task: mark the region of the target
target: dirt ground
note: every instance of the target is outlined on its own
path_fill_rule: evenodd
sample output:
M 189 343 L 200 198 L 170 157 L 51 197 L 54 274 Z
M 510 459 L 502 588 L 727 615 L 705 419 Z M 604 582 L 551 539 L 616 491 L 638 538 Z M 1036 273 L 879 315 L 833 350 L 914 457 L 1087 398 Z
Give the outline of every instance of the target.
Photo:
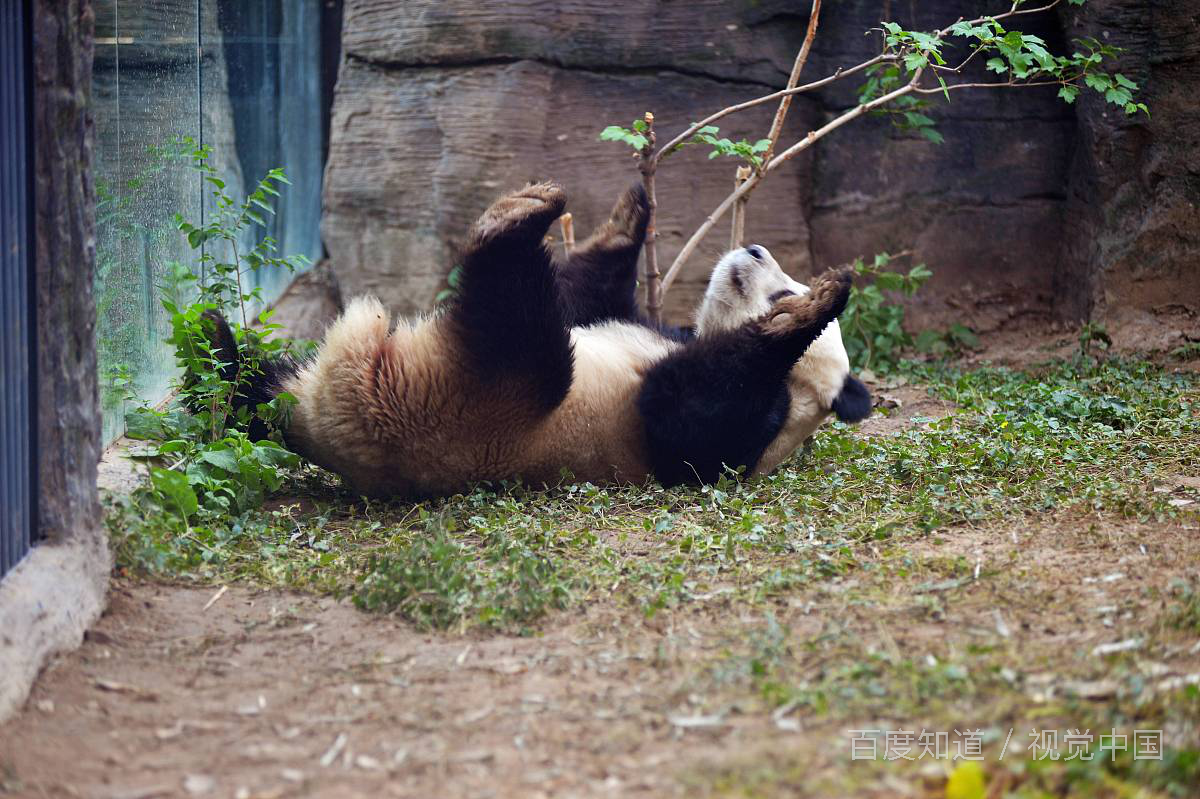
M 401 621 L 357 611 L 349 602 L 276 590 L 177 586 L 114 578 L 109 609 L 80 649 L 48 664 L 22 713 L 0 728 L 0 796 L 124 799 L 183 796 L 244 797 L 377 797 L 944 796 L 947 765 L 850 762 L 850 729 L 995 724 L 1011 727 L 1041 715 L 1084 712 L 1073 700 L 1109 701 L 1122 694 L 1125 679 L 1139 679 L 1150 695 L 1200 681 L 1200 637 L 1165 623 L 1172 584 L 1200 584 L 1200 536 L 1193 522 L 1149 523 L 1095 518 L 1081 512 L 949 531 L 868 548 L 871 569 L 797 587 L 770 612 L 729 601 L 721 591 L 651 617 L 599 601 L 553 615 L 535 636 L 423 634 Z M 793 677 L 834 684 L 838 665 L 891 656 L 893 663 L 982 660 L 976 674 L 997 675 L 1016 663 L 1008 694 L 991 684 L 955 705 L 897 705 L 886 720 L 845 692 L 846 706 L 831 713 L 793 705 L 772 709 L 762 703 L 763 634 L 785 628 Z M 953 410 L 912 385 L 875 386 L 891 409 L 862 426 L 864 435 L 888 434 Z M 1105 646 L 1132 650 L 1118 671 L 1102 667 Z M 1165 732 L 1190 742 L 1198 736 L 1194 725 Z
M 662 796 L 707 793 L 748 762 L 784 764 L 761 796 L 788 785 L 787 769 L 803 773 L 803 789 L 785 795 L 845 795 L 848 730 L 878 724 L 870 718 L 846 721 L 762 712 L 735 692 L 731 699 L 710 665 L 725 662 L 738 631 L 761 623 L 714 598 L 647 621 L 599 605 L 555 618 L 541 637 L 422 635 L 403 624 L 357 611 L 346 603 L 277 591 L 194 589 L 119 580 L 113 584 L 110 608 L 81 649 L 50 664 L 36 686 L 25 711 L 0 730 L 0 792 L 11 796 L 140 799 L 163 796 L 314 797 L 401 796 Z M 794 636 L 815 636 L 834 622 L 871 645 L 918 653 L 992 639 L 1046 670 L 1031 690 L 1108 692 L 1072 676 L 1076 658 L 1053 663 L 1056 652 L 1083 652 L 1141 634 L 1156 607 L 1150 590 L 1200 565 L 1200 539 L 1194 530 L 1138 525 L 1090 528 L 1071 531 L 1047 527 L 965 530 L 941 542 L 925 540 L 909 554 L 966 559 L 1009 578 L 978 581 L 940 615 L 921 602 L 930 575 L 918 573 L 873 587 L 840 580 L 794 594 L 780 618 Z M 855 796 L 924 795 L 920 776 L 879 774 L 864 768 Z M 1200 648 L 1184 640 L 1172 658 L 1151 668 L 1157 682 L 1197 678 Z M 874 604 L 861 601 L 876 588 Z

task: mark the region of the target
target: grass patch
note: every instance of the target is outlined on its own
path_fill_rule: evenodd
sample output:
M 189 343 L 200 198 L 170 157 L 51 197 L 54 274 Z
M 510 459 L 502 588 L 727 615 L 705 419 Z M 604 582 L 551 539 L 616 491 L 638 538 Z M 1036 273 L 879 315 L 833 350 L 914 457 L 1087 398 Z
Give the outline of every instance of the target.
M 463 629 L 479 624 L 526 631 L 548 612 L 604 594 L 651 614 L 717 592 L 756 603 L 774 601 L 801 587 L 872 566 L 864 549 L 966 524 L 1079 507 L 1093 513 L 1162 520 L 1192 514 L 1149 488 L 1160 478 L 1195 472 L 1200 464 L 1196 378 L 1137 361 L 1076 359 L 1026 371 L 990 368 L 968 370 L 906 363 L 906 373 L 961 408 L 957 414 L 895 435 L 866 438 L 837 423 L 821 430 L 811 448 L 768 477 L 752 480 L 729 478 L 702 488 L 606 487 L 567 483 L 541 491 L 508 484 L 423 503 L 372 503 L 348 495 L 324 472 L 305 466 L 274 506 L 230 516 L 201 507 L 189 524 L 155 506 L 152 493 L 110 503 L 109 518 L 118 564 L 128 571 L 179 580 L 244 581 L 352 596 L 365 609 L 395 613 L 425 627 Z M 960 562 L 946 565 L 947 580 L 969 567 Z

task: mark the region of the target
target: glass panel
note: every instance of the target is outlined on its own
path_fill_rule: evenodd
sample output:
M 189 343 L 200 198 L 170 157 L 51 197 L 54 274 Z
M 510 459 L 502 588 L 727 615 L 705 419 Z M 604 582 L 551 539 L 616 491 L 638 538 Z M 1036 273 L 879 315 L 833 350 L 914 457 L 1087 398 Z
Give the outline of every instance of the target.
M 168 346 L 169 324 L 159 300 L 172 262 L 194 263 L 195 256 L 171 221 L 176 213 L 199 225 L 211 200 L 195 172 L 171 153 L 178 138 L 185 135 L 212 147 L 212 164 L 236 199 L 273 167 L 283 167 L 292 182 L 266 226 L 249 231 L 239 247 L 244 253 L 266 234 L 276 239 L 281 254 L 303 254 L 316 262 L 322 251 L 319 234 L 322 163 L 322 67 L 320 37 L 321 0 L 98 0 L 93 97 L 96 110 L 97 252 L 98 335 L 105 442 L 121 435 L 124 409 L 118 391 L 103 389 L 127 374 L 137 395 L 153 403 L 165 398 L 175 366 Z M 265 303 L 274 300 L 288 284 L 288 275 L 274 271 L 246 277 L 249 285 L 261 287 Z M 230 253 L 212 253 L 226 261 Z
M 254 231 L 259 236 L 270 235 L 276 242 L 281 255 L 305 255 L 315 263 L 323 253 L 319 231 L 322 169 L 322 67 L 320 33 L 321 8 L 319 1 L 289 2 L 282 0 L 202 0 L 206 21 L 214 16 L 219 24 L 220 53 L 207 45 L 204 78 L 207 126 L 212 118 L 212 132 L 206 131 L 206 139 L 217 151 L 235 140 L 237 148 L 228 147 L 231 158 L 235 153 L 246 185 L 251 186 L 273 168 L 282 167 L 292 184 L 276 202 L 277 214 L 266 219 L 267 228 Z M 282 270 L 268 270 L 251 278 L 267 300 L 277 297 L 290 280 Z M 227 119 L 217 119 L 215 103 L 218 97 Z
M 117 392 L 105 389 L 119 374 L 129 374 L 137 395 L 153 402 L 165 398 L 174 369 L 173 358 L 164 340 L 169 333 L 169 321 L 158 300 L 170 262 L 189 259 L 191 254 L 172 221 L 175 212 L 194 219 L 199 217 L 199 178 L 170 154 L 173 142 L 184 135 L 200 140 L 196 5 L 194 0 L 101 0 L 97 4 L 97 41 L 93 85 L 97 130 L 95 169 L 97 184 L 97 263 L 98 349 L 101 373 L 104 440 L 112 440 L 123 431 L 123 408 Z

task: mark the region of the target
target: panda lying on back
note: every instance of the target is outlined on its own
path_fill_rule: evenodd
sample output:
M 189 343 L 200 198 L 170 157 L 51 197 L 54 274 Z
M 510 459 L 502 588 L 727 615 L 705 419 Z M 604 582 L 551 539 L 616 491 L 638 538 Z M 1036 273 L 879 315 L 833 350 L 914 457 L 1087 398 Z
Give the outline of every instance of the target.
M 367 495 L 412 497 L 455 493 L 474 481 L 519 478 L 534 484 L 557 482 L 564 470 L 590 483 L 641 483 L 653 476 L 665 484 L 715 481 L 725 466 L 765 474 L 787 458 L 831 411 L 847 422 L 864 418 L 872 407 L 865 387 L 851 376 L 836 319 L 848 300 L 850 271 L 827 271 L 809 289 L 787 277 L 765 249 L 755 246 L 729 252 L 715 268 L 691 338 L 639 322 L 635 306 L 636 268 L 648 221 L 648 204 L 640 186 L 630 190 L 618 201 L 610 220 L 559 264 L 543 241 L 549 227 L 563 212 L 566 197 L 558 185 L 544 182 L 501 197 L 473 226 L 463 261 L 458 297 L 444 312 L 394 324 L 376 298 L 356 298 L 329 329 L 317 354 L 309 363 L 271 363 L 237 402 L 260 403 L 285 390 L 298 398 L 284 436 L 289 449 L 339 474 L 356 490 Z M 228 325 L 217 316 L 214 346 L 219 358 L 235 369 L 236 352 Z

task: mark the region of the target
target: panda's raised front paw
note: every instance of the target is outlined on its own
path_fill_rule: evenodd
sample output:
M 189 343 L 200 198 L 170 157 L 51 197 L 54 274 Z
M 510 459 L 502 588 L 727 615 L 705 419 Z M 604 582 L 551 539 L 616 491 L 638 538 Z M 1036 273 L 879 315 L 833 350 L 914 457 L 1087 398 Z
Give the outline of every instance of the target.
M 640 183 L 632 186 L 621 195 L 613 209 L 610 219 L 613 228 L 639 243 L 644 237 L 646 228 L 650 215 L 650 203 L 644 187 Z
M 493 203 L 476 222 L 472 230 L 472 238 L 477 246 L 503 236 L 515 236 L 540 241 L 549 227 L 562 213 L 566 205 L 566 193 L 560 185 L 552 181 L 547 181 L 530 185 L 505 195 Z
M 854 272 L 852 267 L 847 266 L 828 269 L 815 279 L 810 294 L 818 302 L 827 306 L 833 318 L 839 316 L 845 309 L 853 282 Z
M 769 336 L 785 336 L 812 329 L 822 329 L 845 309 L 853 279 L 853 270 L 847 267 L 828 270 L 816 278 L 808 294 L 786 296 L 777 301 L 763 318 L 760 324 L 763 332 Z

